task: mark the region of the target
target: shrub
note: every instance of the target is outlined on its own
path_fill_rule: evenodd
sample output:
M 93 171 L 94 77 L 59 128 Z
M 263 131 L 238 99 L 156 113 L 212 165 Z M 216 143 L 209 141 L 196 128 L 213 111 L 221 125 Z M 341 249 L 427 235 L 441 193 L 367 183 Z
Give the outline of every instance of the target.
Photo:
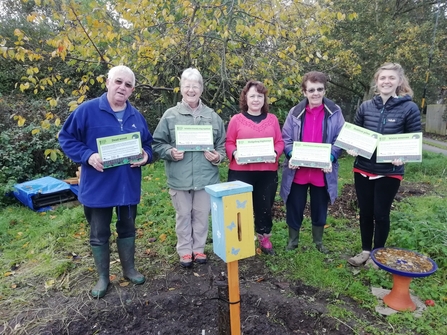
M 63 179 L 69 176 L 75 176 L 77 166 L 63 154 L 57 139 L 57 134 L 60 128 L 52 124 L 48 129 L 43 129 L 39 126 L 32 124 L 25 127 L 19 127 L 15 126 L 3 131 L 0 136 L 0 191 L 2 195 L 0 198 L 0 206 L 4 205 L 10 202 L 5 195 L 13 189 L 14 184 L 36 179 L 45 176 L 52 176 L 56 178 Z M 44 154 L 46 149 L 60 150 L 60 153 L 54 156 L 54 161 Z M 36 128 L 40 128 L 40 132 L 32 136 L 31 131 Z

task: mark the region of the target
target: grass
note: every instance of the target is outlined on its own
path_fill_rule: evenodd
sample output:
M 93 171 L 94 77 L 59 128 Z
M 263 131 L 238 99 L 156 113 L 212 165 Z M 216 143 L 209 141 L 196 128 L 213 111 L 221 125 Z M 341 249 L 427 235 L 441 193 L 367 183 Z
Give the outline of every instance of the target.
M 423 140 L 423 144 L 426 144 L 431 146 L 436 147 L 440 149 L 446 150 L 447 149 L 447 145 L 443 144 L 430 141 L 427 141 Z
M 61 205 L 52 212 L 36 213 L 18 204 L 0 210 L 0 309 L 9 313 L 1 313 L 0 325 L 7 321 L 7 317 L 31 301 L 36 291 L 44 293 L 49 290 L 64 290 L 66 294 L 75 296 L 76 280 L 87 275 L 93 278 L 95 274 L 88 241 L 88 229 L 81 206 L 70 208 Z M 417 333 L 423 335 L 446 334 L 447 321 L 447 212 L 445 199 L 447 192 L 447 158 L 439 154 L 424 153 L 423 162 L 407 164 L 405 182 L 426 186 L 432 191 L 422 196 L 408 197 L 394 204 L 390 236 L 388 245 L 412 249 L 428 255 L 438 263 L 439 270 L 431 276 L 413 280 L 411 286 L 413 293 L 422 299 L 433 299 L 437 305 L 426 309 L 419 319 L 411 313 L 398 313 L 383 319 L 383 324 L 377 327 L 362 320 L 356 320 L 357 327 L 356 332 L 365 331 L 372 335 Z M 388 288 L 392 286 L 391 276 L 383 271 L 365 270 L 355 271 L 347 265 L 345 259 L 361 250 L 358 222 L 329 217 L 325 237 L 325 244 L 332 252 L 327 256 L 318 253 L 312 245 L 310 222 L 306 218 L 300 240 L 300 252 L 288 252 L 284 250 L 287 239 L 287 227 L 284 221 L 275 222 L 272 239 L 277 253 L 276 257 L 261 256 L 271 271 L 276 275 L 292 281 L 296 280 L 329 292 L 331 297 L 328 302 L 329 317 L 345 324 L 352 320 L 353 314 L 340 297 L 349 297 L 362 307 L 369 309 L 373 315 L 377 300 L 371 293 L 371 286 Z M 167 191 L 163 163 L 158 162 L 143 169 L 142 199 L 137 215 L 137 246 L 147 259 L 139 268 L 150 276 L 155 276 L 164 269 L 177 263 L 174 211 Z M 344 184 L 353 184 L 352 167 L 352 157 L 343 157 L 340 161 L 339 185 L 341 189 Z M 221 179 L 225 181 L 227 168 L 225 164 L 221 167 Z M 111 272 L 119 272 L 118 265 L 113 266 Z M 212 252 L 212 245 L 207 245 L 206 252 Z

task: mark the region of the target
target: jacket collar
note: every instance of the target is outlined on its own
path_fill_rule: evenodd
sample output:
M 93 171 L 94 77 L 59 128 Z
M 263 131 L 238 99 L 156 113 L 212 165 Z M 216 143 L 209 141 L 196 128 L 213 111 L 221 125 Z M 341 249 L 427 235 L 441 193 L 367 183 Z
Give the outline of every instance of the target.
M 109 113 L 114 113 L 107 99 L 107 93 L 104 93 L 100 98 L 99 109 Z M 131 105 L 129 101 L 126 101 L 126 106 L 124 110 L 127 113 L 125 114 L 132 113 L 133 115 L 133 111 Z
M 332 115 L 336 110 L 340 109 L 333 101 L 324 97 L 323 98 L 323 103 L 325 112 L 326 112 L 330 115 Z M 305 112 L 305 108 L 308 104 L 308 99 L 306 98 L 303 100 L 297 105 L 296 106 L 293 111 L 293 115 L 298 118 L 301 118 L 302 116 Z
M 396 106 L 400 105 L 405 102 L 410 101 L 413 99 L 408 95 L 394 97 L 390 97 L 386 102 L 385 105 L 380 95 L 375 95 L 372 100 L 373 100 L 374 104 L 380 109 L 386 106 L 388 110 L 388 108 L 392 108 Z
M 186 114 L 191 113 L 189 114 L 193 114 L 194 110 L 182 99 L 182 101 L 180 102 L 187 112 L 184 113 L 182 110 L 181 113 Z M 198 106 L 195 110 L 196 111 L 198 111 L 202 109 L 203 105 L 201 99 L 199 99 Z

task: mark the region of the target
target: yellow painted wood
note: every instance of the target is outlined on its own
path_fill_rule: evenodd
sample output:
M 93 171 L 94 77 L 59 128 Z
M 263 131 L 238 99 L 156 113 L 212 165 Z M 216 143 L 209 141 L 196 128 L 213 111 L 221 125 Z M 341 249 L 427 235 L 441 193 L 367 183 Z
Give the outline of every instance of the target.
M 241 259 L 247 258 L 255 255 L 254 230 L 253 208 L 252 201 L 252 195 L 250 191 L 245 193 L 242 193 L 223 197 L 224 221 L 224 240 L 226 251 L 226 262 L 230 262 Z

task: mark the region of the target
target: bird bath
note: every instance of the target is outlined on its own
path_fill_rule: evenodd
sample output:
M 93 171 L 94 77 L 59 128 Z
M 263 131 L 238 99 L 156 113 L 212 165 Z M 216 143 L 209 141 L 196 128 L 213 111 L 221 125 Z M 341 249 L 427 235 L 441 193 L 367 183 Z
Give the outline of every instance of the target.
M 410 284 L 413 278 L 424 277 L 431 275 L 438 269 L 437 265 L 433 260 L 428 257 L 413 251 L 399 248 L 379 248 L 371 251 L 371 259 L 382 269 L 391 273 L 393 277 L 393 286 L 391 292 L 383 298 L 384 303 L 389 307 L 398 311 L 415 311 L 416 305 L 411 299 L 409 291 Z

